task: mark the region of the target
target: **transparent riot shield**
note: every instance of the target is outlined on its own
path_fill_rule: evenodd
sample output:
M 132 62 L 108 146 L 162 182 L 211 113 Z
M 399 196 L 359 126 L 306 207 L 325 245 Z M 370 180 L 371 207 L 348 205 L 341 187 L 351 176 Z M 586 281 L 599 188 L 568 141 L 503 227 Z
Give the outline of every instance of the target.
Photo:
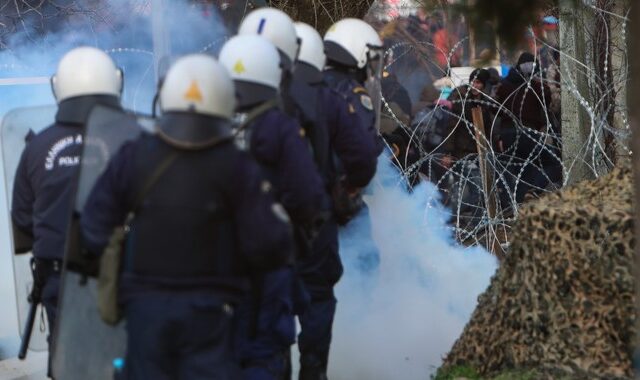
M 55 378 L 70 380 L 91 379 L 96 380 L 113 378 L 114 362 L 124 356 L 125 342 L 125 332 L 122 323 L 115 327 L 107 326 L 100 318 L 97 307 L 95 270 L 87 263 L 82 251 L 79 227 L 79 218 L 87 198 L 95 182 L 105 169 L 110 159 L 125 142 L 137 138 L 142 130 L 136 116 L 114 108 L 97 106 L 92 111 L 87 121 L 84 138 L 83 150 L 76 193 L 65 251 L 65 263 L 63 272 L 53 355 L 53 373 Z
M 5 181 L 7 218 L 11 227 L 11 218 L 10 213 L 14 179 L 21 155 L 28 139 L 32 136 L 53 123 L 56 110 L 56 106 L 44 106 L 13 109 L 2 118 L 1 134 L 2 156 Z M 11 253 L 13 260 L 13 267 L 20 334 L 23 339 L 26 325 L 31 305 L 28 300 L 33 284 L 30 262 L 32 256 L 29 250 L 31 243 L 23 241 L 17 232 L 10 229 L 11 235 Z M 47 349 L 47 340 L 48 328 L 44 314 L 44 309 L 40 306 L 36 311 L 34 322 L 29 345 L 29 350 L 42 351 Z M 16 248 L 23 252 L 29 252 L 19 255 L 15 255 Z

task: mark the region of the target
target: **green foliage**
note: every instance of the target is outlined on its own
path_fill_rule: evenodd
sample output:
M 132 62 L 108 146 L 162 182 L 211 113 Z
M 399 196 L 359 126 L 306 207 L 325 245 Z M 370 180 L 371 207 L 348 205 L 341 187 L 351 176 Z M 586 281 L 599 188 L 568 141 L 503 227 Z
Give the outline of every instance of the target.
M 498 376 L 492 378 L 492 380 L 535 380 L 539 377 L 536 371 L 529 370 L 525 371 L 513 370 L 515 371 L 508 371 L 500 373 Z
M 434 376 L 432 376 L 432 380 L 454 380 L 459 378 L 463 378 L 473 380 L 480 380 L 482 379 L 478 374 L 472 367 L 468 366 L 457 366 L 450 368 L 444 369 L 440 368 Z

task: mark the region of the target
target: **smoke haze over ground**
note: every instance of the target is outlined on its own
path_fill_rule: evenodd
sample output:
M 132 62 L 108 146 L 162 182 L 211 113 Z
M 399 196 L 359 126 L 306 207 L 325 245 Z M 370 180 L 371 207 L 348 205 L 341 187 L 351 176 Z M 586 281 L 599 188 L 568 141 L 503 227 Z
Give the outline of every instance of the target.
M 379 248 L 381 259 L 377 272 L 364 273 L 355 257 L 362 242 L 352 236 L 362 236 L 358 229 L 351 226 L 340 235 L 341 253 L 345 267 L 345 275 L 337 287 L 338 310 L 334 327 L 334 337 L 330 361 L 330 377 L 337 380 L 358 379 L 424 379 L 438 367 L 444 354 L 448 351 L 468 320 L 477 302 L 477 296 L 485 290 L 497 267 L 494 257 L 481 248 L 467 248 L 454 245 L 451 233 L 446 226 L 444 210 L 435 199 L 438 193 L 432 184 L 421 184 L 411 195 L 405 191 L 399 174 L 386 158 L 380 157 L 378 171 L 371 185 L 371 194 L 366 198 L 372 217 L 374 239 Z M 356 225 L 363 226 L 362 220 L 353 220 Z
M 154 65 L 157 60 L 160 64 L 160 74 L 178 56 L 190 53 L 202 53 L 217 54 L 228 35 L 227 28 L 231 23 L 224 21 L 212 4 L 189 4 L 185 1 L 111 0 L 95 4 L 80 0 L 60 14 L 44 7 L 42 19 L 27 18 L 24 27 L 11 34 L 2 36 L 6 44 L 0 52 L 0 78 L 33 77 L 47 78 L 54 73 L 59 59 L 72 48 L 85 45 L 100 48 L 108 53 L 125 74 L 125 84 L 123 102 L 126 108 L 150 115 L 152 99 L 156 91 L 156 71 Z M 11 108 L 54 103 L 48 82 L 35 86 L 0 86 L 3 101 L 0 107 L 1 115 Z M 162 6 L 155 9 L 151 6 L 156 3 Z

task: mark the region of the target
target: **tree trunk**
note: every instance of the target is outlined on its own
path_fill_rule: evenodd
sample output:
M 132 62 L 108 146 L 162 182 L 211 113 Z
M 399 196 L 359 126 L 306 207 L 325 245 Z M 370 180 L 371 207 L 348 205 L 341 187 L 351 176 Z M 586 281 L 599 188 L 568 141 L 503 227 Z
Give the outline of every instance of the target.
M 563 163 L 566 169 L 565 184 L 572 184 L 582 180 L 594 178 L 594 172 L 588 165 L 591 155 L 587 148 L 591 130 L 591 120 L 584 106 L 588 100 L 588 80 L 586 74 L 587 69 L 578 62 L 588 62 L 586 54 L 586 44 L 580 18 L 583 14 L 582 9 L 583 5 L 577 4 L 572 0 L 560 0 L 560 48 L 562 55 L 560 59 L 562 88 L 562 125 Z
M 615 90 L 615 109 L 613 117 L 613 128 L 616 133 L 616 157 L 619 159 L 628 159 L 630 154 L 631 142 L 628 134 L 629 130 L 629 119 L 627 103 L 629 71 L 628 49 L 626 44 L 629 37 L 629 21 L 623 16 L 626 16 L 631 4 L 630 0 L 619 0 L 615 2 L 614 9 L 615 14 L 623 17 L 612 17 L 611 37 L 612 41 L 611 59 L 613 68 L 613 87 Z

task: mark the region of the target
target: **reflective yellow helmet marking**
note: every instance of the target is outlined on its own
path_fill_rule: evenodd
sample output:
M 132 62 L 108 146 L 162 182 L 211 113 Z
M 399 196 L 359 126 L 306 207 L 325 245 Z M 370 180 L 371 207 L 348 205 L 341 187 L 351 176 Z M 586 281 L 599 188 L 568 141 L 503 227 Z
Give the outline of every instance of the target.
M 185 94 L 184 93 L 184 98 L 189 101 L 196 102 L 202 102 L 203 98 L 202 94 L 195 80 L 193 80 L 189 88 Z
M 238 60 L 235 64 L 233 68 L 233 71 L 238 74 L 241 74 L 245 72 L 246 70 L 246 69 L 242 61 L 240 60 Z

